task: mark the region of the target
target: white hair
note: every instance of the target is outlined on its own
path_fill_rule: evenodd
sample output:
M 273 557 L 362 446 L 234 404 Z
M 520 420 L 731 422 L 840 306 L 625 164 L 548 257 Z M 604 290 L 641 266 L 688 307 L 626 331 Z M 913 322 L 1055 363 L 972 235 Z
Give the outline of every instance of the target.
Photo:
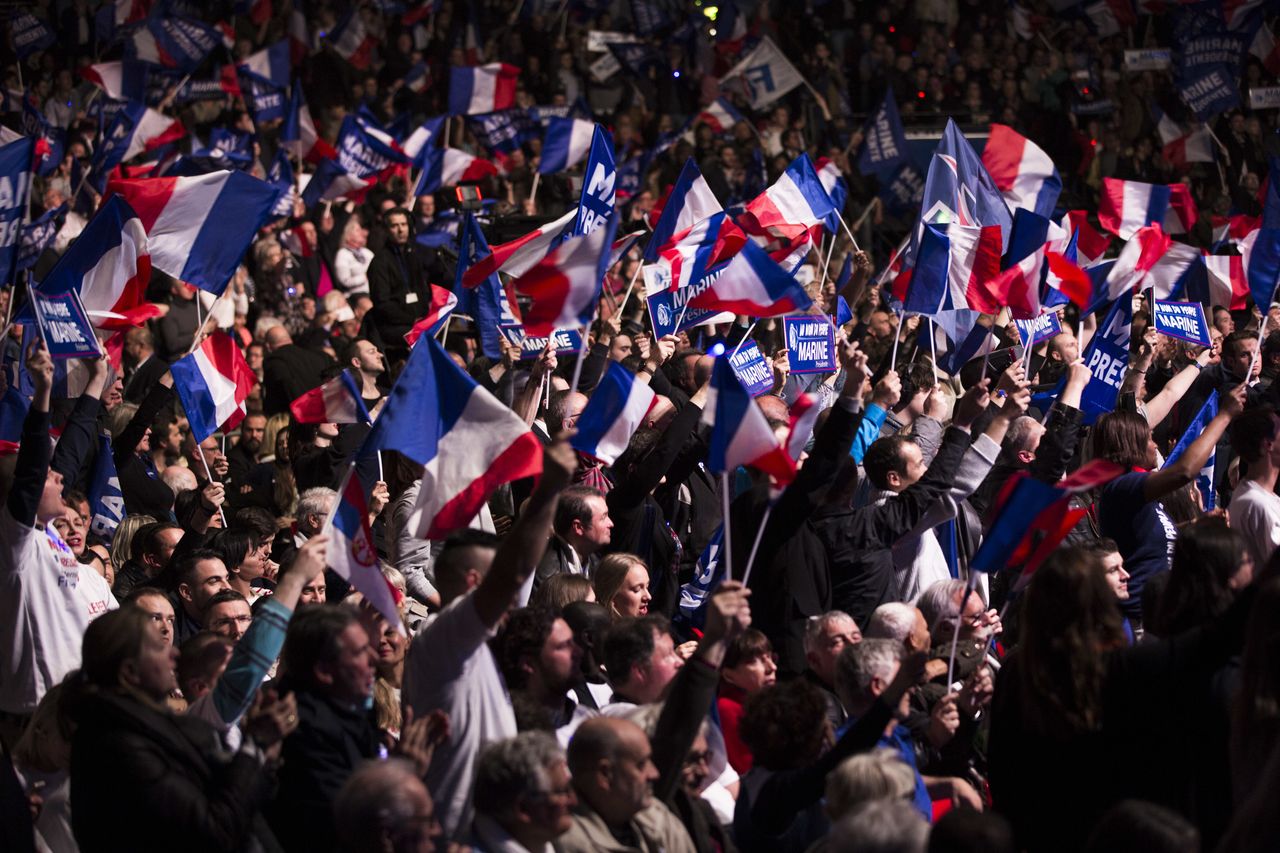
M 879 606 L 873 613 L 863 634 L 865 639 L 887 639 L 905 643 L 914 628 L 916 620 L 916 607 L 900 602 L 891 602 Z

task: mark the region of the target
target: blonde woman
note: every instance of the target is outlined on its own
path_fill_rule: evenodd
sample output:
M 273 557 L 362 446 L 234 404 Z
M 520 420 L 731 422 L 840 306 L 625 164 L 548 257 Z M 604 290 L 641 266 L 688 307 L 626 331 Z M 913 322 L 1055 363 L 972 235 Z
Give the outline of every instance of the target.
M 340 287 L 347 293 L 367 293 L 369 289 L 367 270 L 373 258 L 373 252 L 367 248 L 368 231 L 364 228 L 358 218 L 353 216 L 345 224 L 342 234 L 342 245 L 335 255 L 334 264 L 335 276 Z
M 648 567 L 641 559 L 632 554 L 616 553 L 604 557 L 597 566 L 593 582 L 596 600 L 607 608 L 613 620 L 647 615 L 649 604 L 652 598 L 649 589 L 650 577 Z

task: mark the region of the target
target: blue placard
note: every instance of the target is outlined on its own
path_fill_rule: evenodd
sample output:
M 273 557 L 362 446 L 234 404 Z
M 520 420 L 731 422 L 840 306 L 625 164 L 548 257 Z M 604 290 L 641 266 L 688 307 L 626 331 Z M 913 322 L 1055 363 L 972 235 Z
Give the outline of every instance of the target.
M 28 292 L 39 329 L 51 356 L 55 358 L 95 358 L 101 354 L 90 319 L 76 290 L 52 297 L 29 288 Z
M 521 347 L 521 360 L 529 360 L 537 358 L 547 346 L 548 337 L 525 336 L 523 325 L 515 324 L 499 325 L 500 331 L 507 340 Z M 553 332 L 555 351 L 558 356 L 578 353 L 582 346 L 582 337 L 578 330 L 566 329 Z
M 1084 416 L 1083 423 L 1090 425 L 1102 414 L 1114 410 L 1122 382 L 1128 366 L 1132 315 L 1132 300 L 1126 297 L 1117 300 L 1085 352 L 1084 360 L 1093 375 L 1082 393 L 1081 407 Z
M 579 205 L 579 212 L 573 228 L 573 236 L 589 234 L 602 227 L 614 212 L 616 190 L 617 172 L 612 135 L 597 123 L 594 130 L 590 153 L 583 176 L 583 184 Z
M 1152 318 L 1155 330 L 1159 333 L 1205 347 L 1211 346 L 1211 340 L 1207 320 L 1202 303 L 1159 300 L 1153 300 Z
M 834 326 L 826 317 L 819 315 L 808 316 L 784 317 L 784 328 L 791 374 L 831 373 L 838 369 L 835 354 Z
M 755 341 L 748 341 L 735 352 L 730 354 L 729 363 L 746 391 L 754 397 L 767 393 L 772 389 L 774 382 L 771 366 Z
M 1179 88 L 1179 95 L 1200 121 L 1206 122 L 1218 114 L 1234 108 L 1240 104 L 1239 90 L 1230 68 L 1222 65 L 1208 67 L 1204 73 L 1186 83 Z
M 1017 332 L 1024 348 L 1030 347 L 1055 336 L 1061 332 L 1061 324 L 1057 312 L 1053 311 L 1042 315 L 1032 320 L 1014 320 Z
M 673 291 L 669 289 L 670 279 L 669 270 L 662 264 L 651 264 L 643 268 L 647 304 L 655 336 L 659 338 L 723 318 L 726 323 L 732 321 L 733 315 L 726 312 L 695 308 L 684 309 L 686 302 L 707 288 L 719 277 L 723 268 L 686 287 Z

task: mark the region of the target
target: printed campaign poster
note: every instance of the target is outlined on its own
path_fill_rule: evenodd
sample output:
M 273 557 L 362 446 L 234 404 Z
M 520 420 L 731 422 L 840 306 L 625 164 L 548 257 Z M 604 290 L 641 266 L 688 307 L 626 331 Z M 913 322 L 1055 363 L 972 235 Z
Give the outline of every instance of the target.
M 791 374 L 831 373 L 837 369 L 834 328 L 829 319 L 821 315 L 784 317 L 784 328 Z
M 746 391 L 754 397 L 767 393 L 772 389 L 774 382 L 772 368 L 755 341 L 749 341 L 729 355 L 729 363 Z
M 543 352 L 548 342 L 548 337 L 526 336 L 523 325 L 515 324 L 499 325 L 500 331 L 508 341 L 521 347 L 521 360 L 535 359 Z M 566 329 L 553 332 L 555 352 L 557 356 L 577 354 L 582 346 L 582 339 L 580 331 L 572 329 Z
M 1211 338 L 1203 305 L 1198 302 L 1186 302 L 1159 300 L 1153 300 L 1153 320 L 1155 330 L 1159 333 L 1205 347 L 1211 346 Z

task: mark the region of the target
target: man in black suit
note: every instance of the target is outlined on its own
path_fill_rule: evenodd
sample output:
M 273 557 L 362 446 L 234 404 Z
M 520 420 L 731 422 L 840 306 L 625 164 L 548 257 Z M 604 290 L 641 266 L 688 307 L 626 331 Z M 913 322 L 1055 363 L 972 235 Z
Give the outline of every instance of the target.
M 290 403 L 303 393 L 322 384 L 326 370 L 333 364 L 332 359 L 320 352 L 306 349 L 295 344 L 289 332 L 284 326 L 278 325 L 268 330 L 265 340 L 268 353 L 263 366 L 263 402 L 265 414 L 269 416 L 288 411 Z
M 418 319 L 426 315 L 431 303 L 430 283 L 447 286 L 451 276 L 435 251 L 419 247 L 413 242 L 410 213 L 402 208 L 393 208 L 384 214 L 383 221 L 389 236 L 385 246 L 374 256 L 367 273 L 373 306 L 365 323 L 365 335 L 372 337 L 376 328 L 375 343 L 380 343 L 390 362 L 405 357 L 409 351 L 403 337 Z
M 150 390 L 159 380 L 168 369 L 168 364 L 155 354 L 152 333 L 146 326 L 132 328 L 126 333 L 123 346 L 126 368 L 124 382 L 123 398 L 127 402 L 140 404 Z

